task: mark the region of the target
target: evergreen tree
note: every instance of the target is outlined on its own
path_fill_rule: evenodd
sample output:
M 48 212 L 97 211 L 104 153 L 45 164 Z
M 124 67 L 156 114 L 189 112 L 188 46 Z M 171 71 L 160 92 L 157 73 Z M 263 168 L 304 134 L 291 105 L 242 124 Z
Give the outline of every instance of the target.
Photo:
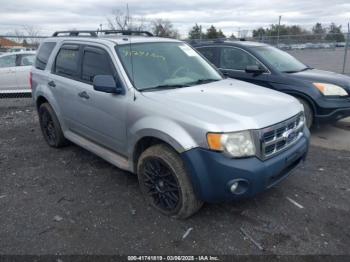
M 189 30 L 188 37 L 190 39 L 201 39 L 205 37 L 204 33 L 202 31 L 202 26 L 197 24 L 196 22 L 195 27 L 194 25 L 190 31 Z

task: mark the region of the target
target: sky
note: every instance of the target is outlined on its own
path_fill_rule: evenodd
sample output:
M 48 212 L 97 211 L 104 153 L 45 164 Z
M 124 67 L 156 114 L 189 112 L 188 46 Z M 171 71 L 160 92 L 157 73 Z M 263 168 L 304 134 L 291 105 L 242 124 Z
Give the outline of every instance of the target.
M 309 29 L 317 22 L 328 24 L 332 22 L 343 25 L 343 29 L 347 29 L 347 24 L 350 20 L 350 0 L 268 0 L 239 0 L 222 1 L 208 0 L 178 0 L 174 1 L 158 0 L 130 0 L 126 1 L 106 0 L 56 0 L 52 1 L 46 0 L 0 0 L 0 34 L 10 33 L 16 29 L 21 30 L 24 25 L 36 28 L 43 35 L 51 34 L 56 30 L 79 29 L 97 29 L 101 23 L 103 28 L 107 29 L 107 18 L 112 16 L 113 12 L 118 9 L 125 11 L 127 2 L 131 14 L 137 20 L 142 18 L 147 21 L 157 18 L 169 19 L 179 31 L 182 36 L 186 36 L 191 27 L 196 23 L 201 24 L 205 29 L 212 24 L 218 28 L 221 28 L 226 35 L 242 33 L 246 30 L 250 31 L 260 26 L 267 26 L 273 23 L 278 23 L 278 17 L 282 15 L 282 24 L 297 24 Z

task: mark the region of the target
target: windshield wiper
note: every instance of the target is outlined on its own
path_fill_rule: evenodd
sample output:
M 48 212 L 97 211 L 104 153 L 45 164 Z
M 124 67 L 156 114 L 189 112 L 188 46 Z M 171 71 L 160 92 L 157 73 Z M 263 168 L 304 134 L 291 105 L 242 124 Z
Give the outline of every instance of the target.
M 142 90 L 139 90 L 143 92 L 146 91 L 157 91 L 161 90 L 172 89 L 179 88 L 188 87 L 188 85 L 178 84 L 169 84 L 165 85 L 160 85 L 148 88 L 146 88 Z
M 207 79 L 199 79 L 193 82 L 188 83 L 188 85 L 195 85 L 204 84 L 212 82 L 220 81 L 222 79 L 215 79 L 209 78 Z

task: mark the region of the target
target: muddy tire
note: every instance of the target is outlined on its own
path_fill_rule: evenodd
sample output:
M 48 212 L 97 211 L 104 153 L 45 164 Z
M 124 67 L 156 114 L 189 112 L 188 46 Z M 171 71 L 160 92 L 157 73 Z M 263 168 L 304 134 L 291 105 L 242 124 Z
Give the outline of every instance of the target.
M 67 141 L 63 134 L 62 130 L 57 117 L 54 111 L 51 106 L 47 103 L 43 103 L 39 108 L 38 112 L 39 114 L 39 120 L 41 129 L 44 137 L 49 146 L 57 148 L 67 145 Z
M 150 147 L 142 153 L 138 161 L 137 170 L 138 177 L 141 190 L 147 202 L 152 206 L 162 213 L 168 216 L 172 216 L 181 219 L 188 218 L 200 209 L 203 203 L 202 201 L 198 200 L 194 192 L 193 187 L 182 160 L 178 154 L 170 147 L 164 144 L 159 144 Z

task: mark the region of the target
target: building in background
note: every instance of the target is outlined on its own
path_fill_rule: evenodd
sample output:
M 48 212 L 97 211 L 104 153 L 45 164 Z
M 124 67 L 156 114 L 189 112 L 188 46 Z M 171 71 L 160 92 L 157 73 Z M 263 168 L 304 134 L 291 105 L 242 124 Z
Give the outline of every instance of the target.
M 22 51 L 26 50 L 26 49 L 23 45 L 11 40 L 1 37 L 0 38 L 0 52 L 18 51 Z

